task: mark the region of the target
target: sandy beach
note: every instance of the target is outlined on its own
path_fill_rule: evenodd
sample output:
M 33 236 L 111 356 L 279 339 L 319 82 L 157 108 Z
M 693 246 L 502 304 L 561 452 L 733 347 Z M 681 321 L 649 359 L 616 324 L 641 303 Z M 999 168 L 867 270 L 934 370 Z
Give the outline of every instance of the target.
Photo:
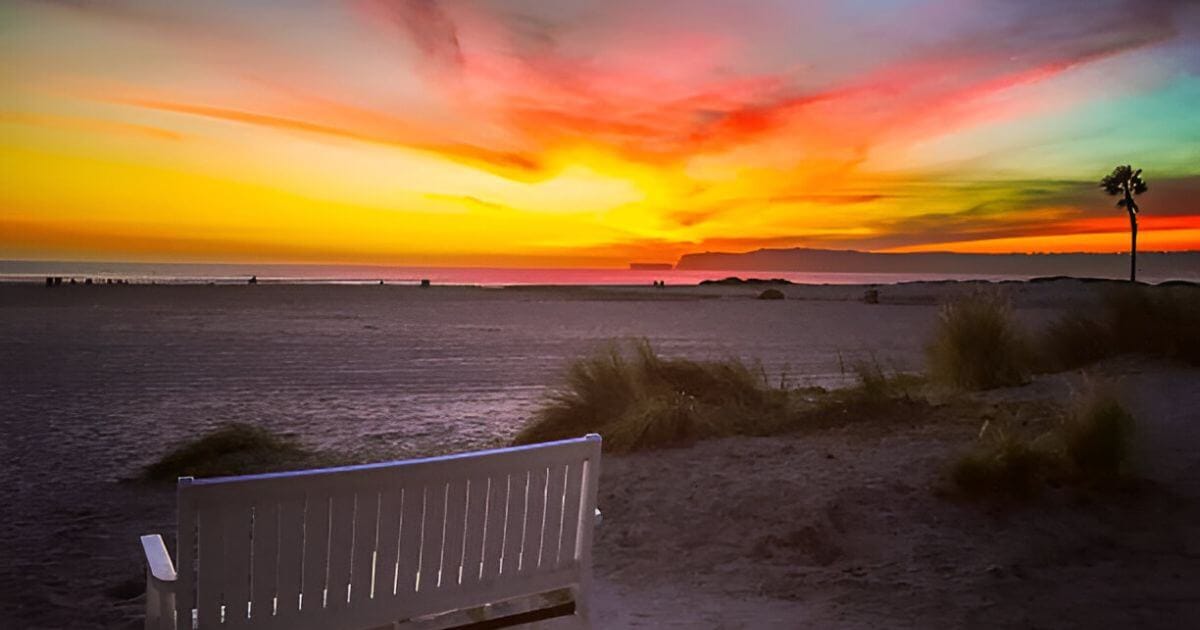
M 227 421 L 246 422 L 294 436 L 308 446 L 369 460 L 485 447 L 508 441 L 559 379 L 566 362 L 612 339 L 646 337 L 665 355 L 759 361 L 772 378 L 831 388 L 848 383 L 847 362 L 871 355 L 890 370 L 918 372 L 940 301 L 984 286 L 977 283 L 918 283 L 878 287 L 880 304 L 863 304 L 863 285 L 782 286 L 786 301 L 756 301 L 760 287 L 517 288 L 326 286 L 156 286 L 62 287 L 0 286 L 0 430 L 0 500 L 8 514 L 0 523 L 0 606 L 13 628 L 140 627 L 144 581 L 136 535 L 174 530 L 173 489 L 127 481 L 171 446 Z M 767 438 L 727 438 L 678 449 L 605 458 L 599 496 L 606 517 L 595 544 L 598 628 L 988 627 L 1181 628 L 1200 614 L 1200 370 L 1157 361 L 1117 358 L 1097 368 L 1117 383 L 1139 423 L 1138 456 L 1146 488 L 1106 502 L 1084 503 L 1065 492 L 1033 506 L 1003 512 L 940 497 L 945 463 L 979 433 L 979 403 L 1060 400 L 1080 383 L 1071 373 L 1040 377 L 1028 386 L 985 393 L 969 407 L 949 399 L 903 423 L 867 424 Z M 1035 328 L 1061 312 L 1093 308 L 1098 300 L 1097 284 L 1063 281 L 986 285 L 1009 296 L 1022 323 Z
M 1065 493 L 1028 508 L 990 510 L 936 496 L 947 461 L 973 439 L 980 426 L 957 416 L 952 407 L 899 426 L 862 426 L 810 435 L 719 440 L 667 452 L 611 458 L 605 468 L 600 500 L 607 518 L 597 546 L 597 569 L 601 579 L 600 628 L 1183 628 L 1200 619 L 1200 529 L 1195 525 L 1200 514 L 1200 430 L 1200 371 L 1126 361 L 1101 368 L 1122 383 L 1136 417 L 1144 420 L 1138 457 L 1150 476 L 1146 490 L 1110 502 L 1082 503 Z M 1008 399 L 1064 394 L 1073 378 L 1055 377 L 1036 383 L 1037 393 L 1006 391 L 993 394 Z

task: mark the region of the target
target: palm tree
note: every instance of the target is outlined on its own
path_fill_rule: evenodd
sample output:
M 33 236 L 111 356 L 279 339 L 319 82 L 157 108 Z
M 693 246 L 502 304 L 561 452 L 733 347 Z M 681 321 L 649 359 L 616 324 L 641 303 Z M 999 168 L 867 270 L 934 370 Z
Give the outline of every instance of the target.
M 1129 165 L 1123 165 L 1115 168 L 1111 174 L 1104 177 L 1099 185 L 1111 196 L 1123 195 L 1122 199 L 1118 200 L 1117 207 L 1124 207 L 1127 211 L 1129 216 L 1131 233 L 1131 257 L 1130 282 L 1136 282 L 1136 264 L 1137 218 L 1139 208 L 1134 199 L 1134 195 L 1138 195 L 1147 191 L 1149 187 L 1141 177 L 1142 169 L 1135 170 Z

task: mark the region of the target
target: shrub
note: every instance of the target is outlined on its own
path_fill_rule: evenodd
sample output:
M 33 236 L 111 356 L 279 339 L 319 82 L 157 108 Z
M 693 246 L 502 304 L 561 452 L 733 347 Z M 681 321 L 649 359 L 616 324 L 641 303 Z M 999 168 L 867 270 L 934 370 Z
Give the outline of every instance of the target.
M 1114 346 L 1119 352 L 1153 354 L 1185 361 L 1200 366 L 1200 292 L 1190 287 L 1149 288 L 1145 287 L 1124 287 L 1110 292 L 1105 298 L 1104 309 Z
M 781 300 L 785 299 L 785 295 L 777 289 L 766 289 L 760 293 L 757 299 L 762 300 Z
M 764 372 L 735 359 L 720 361 L 700 361 L 660 358 L 645 340 L 634 343 L 629 353 L 616 346 L 570 363 L 565 382 L 515 437 L 516 444 L 526 444 L 579 436 L 592 431 L 605 436 L 605 449 L 616 452 L 686 444 L 698 439 L 723 435 L 771 433 L 786 423 L 789 415 L 789 391 L 769 385 Z
M 970 498 L 995 498 L 1026 499 L 1034 496 L 1046 481 L 1057 481 L 1087 488 L 1111 488 L 1132 476 L 1131 452 L 1133 419 L 1114 397 L 1098 388 L 1092 388 L 1087 393 L 1075 397 L 1070 411 L 1048 431 L 1033 439 L 1026 434 L 985 423 L 978 442 L 971 451 L 957 459 L 950 468 L 950 479 L 960 494 Z
M 1130 474 L 1133 430 L 1133 419 L 1116 398 L 1097 389 L 1081 398 L 1063 422 L 1061 430 L 1064 453 L 1081 481 L 1094 485 L 1111 485 Z
M 798 428 L 824 428 L 845 426 L 851 424 L 872 422 L 886 426 L 903 421 L 909 422 L 922 418 L 928 418 L 933 410 L 926 399 L 911 394 L 925 383 L 922 377 L 909 374 L 886 372 L 872 356 L 852 364 L 850 369 L 856 380 L 853 386 L 827 391 L 808 392 L 804 398 L 808 404 L 799 408 L 793 423 Z
M 986 389 L 1025 383 L 1029 373 L 1029 344 L 1013 319 L 1011 306 L 999 294 L 982 292 L 967 296 L 942 307 L 932 343 L 926 348 L 930 377 L 937 382 L 965 389 Z
M 1074 313 L 1069 313 L 1052 322 L 1041 337 L 1040 352 L 1042 368 L 1048 371 L 1058 371 L 1076 368 L 1096 362 L 1114 354 L 1115 350 L 1110 329 L 1102 323 L 1085 315 Z
M 662 396 L 649 398 L 642 404 L 633 407 L 616 422 L 602 429 L 606 440 L 606 445 L 610 450 L 627 451 L 650 447 L 667 447 L 687 445 L 703 438 L 716 436 L 726 433 L 718 426 L 710 423 L 704 418 L 697 400 L 681 392 L 673 392 Z
M 581 436 L 592 431 L 603 435 L 605 450 L 616 452 L 685 445 L 701 439 L 735 435 L 768 435 L 806 428 L 817 429 L 864 421 L 916 415 L 927 403 L 911 400 L 906 388 L 918 381 L 910 376 L 886 374 L 875 361 L 854 364 L 858 385 L 828 392 L 820 388 L 788 388 L 783 378 L 777 387 L 770 384 L 763 370 L 738 360 L 704 361 L 659 357 L 644 339 L 623 350 L 617 345 L 570 363 L 563 385 L 551 393 L 544 405 L 516 435 L 515 444 L 527 444 Z
M 1042 368 L 1049 370 L 1058 370 L 1079 367 L 1120 353 L 1162 356 L 1200 366 L 1200 292 L 1186 286 L 1162 287 L 1122 286 L 1105 293 L 1099 319 L 1077 314 L 1068 314 L 1053 322 L 1042 335 Z
M 313 459 L 313 454 L 291 440 L 277 435 L 262 428 L 240 423 L 231 423 L 222 426 L 193 441 L 180 445 L 153 463 L 144 468 L 141 475 L 144 480 L 157 481 L 174 480 L 180 476 L 210 477 L 267 472 L 302 467 Z
M 1024 500 L 1036 495 L 1045 479 L 1055 467 L 1052 454 L 1040 448 L 1035 442 L 1014 431 L 986 425 L 976 448 L 956 461 L 951 468 L 951 481 L 962 495 L 974 499 L 985 497 Z
M 832 401 L 839 401 L 848 406 L 858 413 L 878 411 L 895 402 L 901 394 L 902 385 L 909 379 L 902 375 L 890 375 L 884 370 L 875 357 L 871 355 L 870 359 L 858 360 L 850 365 L 856 382 L 854 386 L 833 392 L 828 398 Z M 907 392 L 902 393 L 907 398 Z

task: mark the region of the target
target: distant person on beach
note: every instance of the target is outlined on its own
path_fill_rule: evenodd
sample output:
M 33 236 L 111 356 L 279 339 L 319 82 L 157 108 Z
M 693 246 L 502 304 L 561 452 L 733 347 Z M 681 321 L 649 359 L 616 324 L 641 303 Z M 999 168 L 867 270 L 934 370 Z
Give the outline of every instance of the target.
M 255 275 L 251 275 L 253 276 L 249 279 L 248 284 L 253 285 L 257 284 L 258 283 L 257 276 Z

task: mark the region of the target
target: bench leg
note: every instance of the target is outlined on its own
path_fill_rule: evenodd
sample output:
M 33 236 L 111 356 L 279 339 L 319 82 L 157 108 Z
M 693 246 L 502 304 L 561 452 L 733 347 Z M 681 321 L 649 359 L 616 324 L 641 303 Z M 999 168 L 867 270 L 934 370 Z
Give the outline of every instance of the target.
M 175 622 L 175 594 L 169 585 L 157 579 L 148 572 L 147 579 L 145 630 L 176 630 L 177 626 Z
M 579 623 L 578 627 L 591 630 L 591 613 L 592 572 L 590 564 L 583 569 L 580 582 L 574 594 L 576 610 L 574 617 Z

